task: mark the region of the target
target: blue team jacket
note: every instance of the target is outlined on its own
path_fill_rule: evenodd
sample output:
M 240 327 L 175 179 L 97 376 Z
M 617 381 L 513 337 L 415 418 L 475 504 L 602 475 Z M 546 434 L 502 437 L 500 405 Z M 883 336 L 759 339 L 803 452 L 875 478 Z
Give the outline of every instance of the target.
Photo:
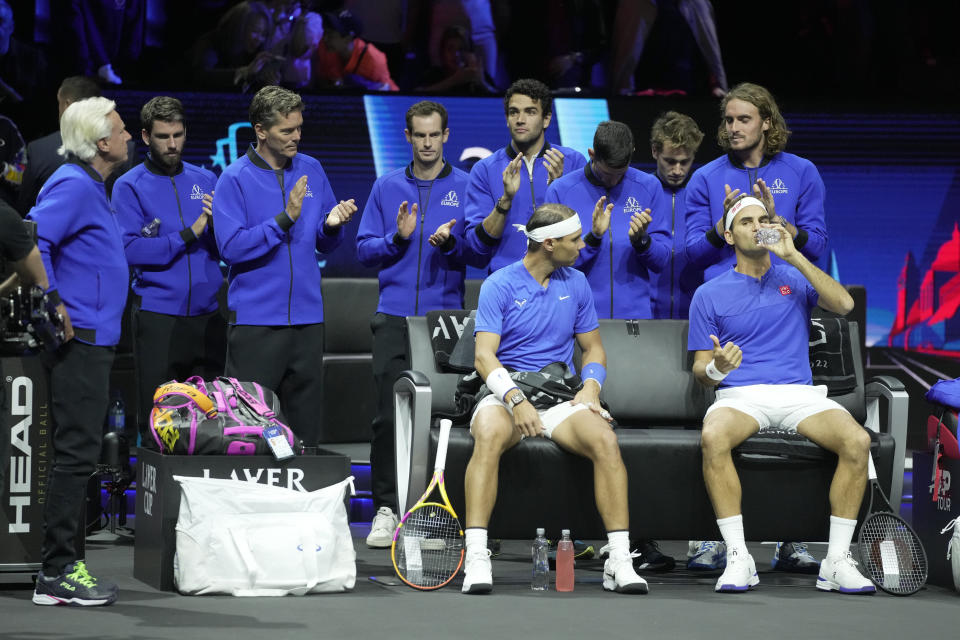
M 518 153 L 511 143 L 476 163 L 470 173 L 470 181 L 467 193 L 465 239 L 469 248 L 481 262 L 488 261 L 490 273 L 522 258 L 526 252 L 526 237 L 514 229 L 513 224 L 526 224 L 536 207 L 543 203 L 547 186 L 548 172 L 544 167 L 542 158 L 551 145 L 546 140 L 535 162 L 532 181 L 525 164 L 521 165 L 521 183 L 507 215 L 506 225 L 501 238 L 493 238 L 486 232 L 481 223 L 493 210 L 503 191 L 503 171 Z M 554 145 L 564 156 L 564 175 L 575 173 L 587 163 L 584 156 L 575 150 L 565 147 Z
M 422 199 L 411 166 L 393 171 L 377 179 L 367 200 L 357 232 L 357 257 L 364 265 L 379 268 L 380 297 L 377 311 L 398 316 L 422 315 L 430 310 L 463 308 L 465 269 L 469 255 L 463 241 L 464 223 L 464 201 L 469 175 L 446 163 L 432 185 L 427 200 Z M 418 203 L 417 227 L 411 237 L 403 241 L 397 234 L 397 212 L 402 201 L 407 201 L 409 208 Z M 452 219 L 457 219 L 447 244 L 442 247 L 433 247 L 427 240 L 438 227 Z
M 214 231 L 221 257 L 229 266 L 228 304 L 231 324 L 271 326 L 312 324 L 324 321 L 317 251 L 327 253 L 335 249 L 342 239 L 341 227 L 330 229 L 325 224 L 326 216 L 337 202 L 319 160 L 298 153 L 280 170 L 273 170 L 251 146 L 245 155 L 227 167 L 217 182 L 213 213 Z M 284 212 L 288 197 L 296 182 L 303 174 L 309 177 L 299 219 L 295 222 Z
M 827 242 L 824 208 L 825 188 L 817 169 L 809 160 L 781 151 L 771 157 L 766 157 L 759 168 L 747 168 L 730 154 L 718 158 L 698 169 L 688 183 L 686 206 L 686 252 L 688 260 L 705 270 L 705 279 L 711 279 L 735 265 L 735 250 L 716 232 L 715 225 L 723 216 L 724 185 L 729 184 L 732 189 L 740 189 L 742 193 L 753 195 L 752 186 L 758 178 L 763 178 L 773 196 L 777 214 L 785 218 L 799 230 L 794 245 L 811 261 L 816 262 L 825 249 Z M 782 262 L 778 258 L 771 256 L 774 263 Z
M 106 194 L 103 178 L 88 164 L 72 157 L 54 172 L 40 191 L 37 202 L 27 217 L 37 223 L 38 243 L 51 288 L 57 290 L 70 316 L 78 341 L 100 346 L 113 346 L 120 340 L 121 322 L 127 296 L 129 273 L 119 226 Z
M 548 187 L 544 201 L 564 204 L 575 210 L 580 217 L 586 244 L 574 266 L 584 272 L 591 287 L 598 316 L 602 318 L 621 318 L 632 319 L 651 318 L 650 285 L 651 272 L 661 271 L 669 259 L 670 249 L 668 208 L 659 181 L 651 175 L 629 168 L 621 181 L 611 189 L 607 189 L 593 174 L 588 163 L 583 169 L 556 180 Z M 607 196 L 607 204 L 614 203 L 609 229 L 600 239 L 591 232 L 593 208 L 601 196 Z M 650 208 L 652 220 L 645 235 L 639 238 L 636 244 L 631 244 L 628 234 L 630 217 Z
M 690 303 L 694 292 L 704 281 L 703 270 L 687 260 L 685 249 L 686 239 L 686 184 L 674 188 L 661 181 L 665 201 L 669 203 L 668 229 L 672 238 L 669 260 L 662 270 L 653 277 L 653 288 L 651 300 L 654 318 L 665 318 L 684 319 L 688 318 Z
M 134 269 L 133 291 L 141 297 L 141 309 L 170 315 L 193 316 L 208 313 L 217 309 L 217 293 L 223 281 L 216 244 L 210 223 L 198 239 L 190 228 L 202 211 L 202 197 L 214 189 L 216 177 L 211 171 L 184 162 L 173 173 L 169 173 L 148 155 L 143 162 L 120 177 L 113 188 L 112 199 L 123 234 L 127 260 Z M 160 219 L 156 237 L 144 237 L 141 230 L 155 219 Z

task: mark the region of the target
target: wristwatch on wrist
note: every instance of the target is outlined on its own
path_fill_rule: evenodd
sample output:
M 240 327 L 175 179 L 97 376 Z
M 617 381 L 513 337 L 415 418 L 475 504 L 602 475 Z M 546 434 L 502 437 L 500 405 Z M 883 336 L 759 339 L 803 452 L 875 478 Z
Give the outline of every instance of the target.
M 496 201 L 495 206 L 496 211 L 501 214 L 505 215 L 509 213 L 510 207 L 509 203 L 505 208 L 501 203 L 502 197 Z
M 517 406 L 525 400 L 527 399 L 520 389 L 516 389 L 510 393 L 511 394 L 507 397 L 507 401 L 511 408 L 513 408 Z

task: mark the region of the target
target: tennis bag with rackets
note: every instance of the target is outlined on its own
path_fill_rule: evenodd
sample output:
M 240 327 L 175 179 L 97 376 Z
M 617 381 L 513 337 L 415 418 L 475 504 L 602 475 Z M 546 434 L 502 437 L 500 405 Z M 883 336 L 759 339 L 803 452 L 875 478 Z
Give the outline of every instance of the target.
M 172 381 L 159 386 L 154 395 L 154 404 L 149 420 L 152 445 L 161 453 L 179 455 L 266 455 L 272 453 L 263 434 L 264 429 L 274 425 L 279 427 L 293 451 L 299 454 L 303 449 L 303 444 L 286 424 L 281 412 L 277 396 L 270 390 L 254 382 L 243 382 L 223 376 L 209 382 L 195 376 L 183 383 Z

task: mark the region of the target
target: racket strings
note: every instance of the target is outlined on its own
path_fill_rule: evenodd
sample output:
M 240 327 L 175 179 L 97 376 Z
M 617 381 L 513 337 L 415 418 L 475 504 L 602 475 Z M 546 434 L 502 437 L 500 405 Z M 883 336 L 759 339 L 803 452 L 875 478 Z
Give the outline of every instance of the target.
M 860 546 L 860 556 L 869 577 L 878 586 L 891 593 L 908 594 L 918 591 L 926 582 L 928 569 L 925 553 L 919 540 L 905 522 L 891 514 L 880 513 L 872 516 L 862 526 L 858 541 Z
M 462 531 L 457 520 L 442 505 L 426 504 L 411 512 L 402 526 L 397 539 L 396 548 L 396 562 L 398 570 L 408 582 L 421 587 L 435 587 L 443 585 L 451 579 L 459 569 L 463 554 L 463 544 Z

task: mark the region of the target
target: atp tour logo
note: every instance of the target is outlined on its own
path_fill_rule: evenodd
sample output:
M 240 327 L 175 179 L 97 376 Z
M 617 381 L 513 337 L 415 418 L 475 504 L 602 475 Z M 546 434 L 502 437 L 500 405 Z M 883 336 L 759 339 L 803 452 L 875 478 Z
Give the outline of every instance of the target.
M 635 197 L 629 196 L 623 208 L 624 213 L 628 214 L 639 213 L 643 211 L 643 207 L 639 203 Z
M 459 207 L 459 203 L 457 195 L 455 191 L 451 189 L 444 197 L 441 201 L 441 206 L 446 206 Z
M 195 184 L 191 188 L 190 199 L 193 200 L 201 200 L 204 194 L 202 190 L 199 185 Z
M 769 189 L 772 194 L 787 194 L 788 190 L 784 182 L 780 178 L 776 178 L 769 186 Z
M 939 487 L 936 497 L 937 510 L 949 512 L 952 506 L 951 475 L 950 471 L 943 469 L 941 472 L 941 477 Z M 932 497 L 935 490 L 935 482 L 931 482 L 928 488 L 928 493 Z

